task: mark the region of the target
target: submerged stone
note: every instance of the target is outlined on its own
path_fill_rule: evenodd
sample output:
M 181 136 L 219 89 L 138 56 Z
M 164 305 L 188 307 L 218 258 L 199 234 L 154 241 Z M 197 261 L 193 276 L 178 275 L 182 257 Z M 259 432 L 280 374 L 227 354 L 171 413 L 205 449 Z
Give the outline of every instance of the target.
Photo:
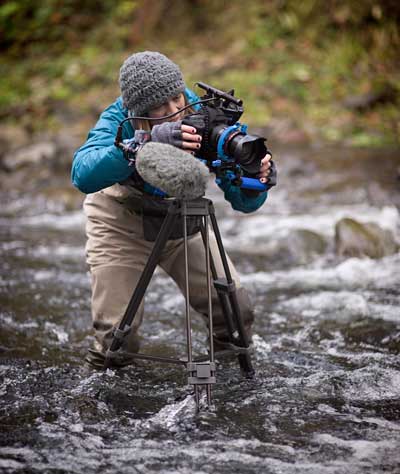
M 354 257 L 359 257 L 366 256 L 372 258 L 381 258 L 385 256 L 394 254 L 398 251 L 399 247 L 391 231 L 383 228 L 374 223 L 368 223 L 364 224 L 350 218 L 343 218 L 336 223 L 335 230 L 335 248 L 336 252 L 339 256 Z

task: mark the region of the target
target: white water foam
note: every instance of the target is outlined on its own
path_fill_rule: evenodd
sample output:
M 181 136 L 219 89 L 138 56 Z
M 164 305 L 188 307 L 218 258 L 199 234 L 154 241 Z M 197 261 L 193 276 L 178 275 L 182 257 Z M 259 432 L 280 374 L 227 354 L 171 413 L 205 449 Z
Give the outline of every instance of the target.
M 400 253 L 380 259 L 379 261 L 367 258 L 351 258 L 333 267 L 329 266 L 324 267 L 316 265 L 304 268 L 302 267 L 285 271 L 259 272 L 241 276 L 241 281 L 248 286 L 255 284 L 261 286 L 267 290 L 271 287 L 277 289 L 283 289 L 300 288 L 304 290 L 315 290 L 319 288 L 344 290 L 345 289 L 360 289 L 372 287 L 384 289 L 390 287 L 398 288 L 400 280 Z
M 313 319 L 317 317 L 322 318 L 326 317 L 330 318 L 334 316 L 335 320 L 339 320 L 343 321 L 352 319 L 356 316 L 361 316 L 365 317 L 371 315 L 370 307 L 367 300 L 363 295 L 345 291 L 334 292 L 325 291 L 317 293 L 301 295 L 297 297 L 286 300 L 278 305 L 278 309 L 289 310 L 300 314 L 304 317 Z
M 9 224 L 11 222 L 15 225 L 52 228 L 54 229 L 61 230 L 80 229 L 84 230 L 85 222 L 85 217 L 82 211 L 72 211 L 74 212 L 59 214 L 45 213 L 32 216 L 22 217 L 11 219 L 13 220 L 7 219 Z
M 336 437 L 329 434 L 319 434 L 314 436 L 314 441 L 319 444 L 328 444 L 351 450 L 353 457 L 357 460 L 369 460 L 372 458 L 379 458 L 383 459 L 387 452 L 393 452 L 398 449 L 398 441 L 397 439 L 381 441 L 353 440 L 347 440 Z
M 53 281 L 66 283 L 80 287 L 85 287 L 89 286 L 89 279 L 86 273 L 76 272 L 69 272 L 61 270 L 55 269 L 49 270 L 36 270 L 32 275 L 32 279 L 36 282 L 40 282 Z
M 398 400 L 400 396 L 400 374 L 397 370 L 391 369 L 384 369 L 380 366 L 374 366 L 371 364 L 367 367 L 362 367 L 351 372 L 343 370 L 336 370 L 329 373 L 318 372 L 302 379 L 302 389 L 306 393 L 316 393 L 320 396 L 325 396 L 341 398 L 351 403 L 357 402 L 377 402 L 387 400 Z
M 254 350 L 255 354 L 256 357 L 262 359 L 268 359 L 272 350 L 272 348 L 271 344 L 267 343 L 260 335 L 256 334 L 254 334 L 252 338 L 252 346 Z
M 65 331 L 63 327 L 54 323 L 46 322 L 44 327 L 46 331 L 54 335 L 59 343 L 64 344 L 68 342 L 69 340 L 69 336 L 67 332 Z
M 224 234 L 224 243 L 228 248 L 245 250 L 252 242 L 260 241 L 263 236 L 266 241 L 285 237 L 292 231 L 298 229 L 304 229 L 316 232 L 331 238 L 334 234 L 335 223 L 343 218 L 352 218 L 364 223 L 373 222 L 386 229 L 390 230 L 396 235 L 400 225 L 400 214 L 395 206 L 386 206 L 382 208 L 356 205 L 350 206 L 333 206 L 328 209 L 324 209 L 319 213 L 314 210 L 307 214 L 270 215 L 259 212 L 255 214 L 246 215 L 239 218 L 235 217 L 224 219 L 220 229 Z
M 192 419 L 196 412 L 196 407 L 194 398 L 192 395 L 188 395 L 182 400 L 173 404 L 169 404 L 164 407 L 158 412 L 143 423 L 142 421 L 138 422 L 140 429 L 150 430 L 161 427 L 170 431 L 177 431 L 179 421 Z
M 48 246 L 40 245 L 32 249 L 31 252 L 32 256 L 36 257 L 45 258 L 52 260 L 55 258 L 73 260 L 81 261 L 85 257 L 85 253 L 84 246 L 79 246 L 63 245 L 61 244 L 56 246 Z

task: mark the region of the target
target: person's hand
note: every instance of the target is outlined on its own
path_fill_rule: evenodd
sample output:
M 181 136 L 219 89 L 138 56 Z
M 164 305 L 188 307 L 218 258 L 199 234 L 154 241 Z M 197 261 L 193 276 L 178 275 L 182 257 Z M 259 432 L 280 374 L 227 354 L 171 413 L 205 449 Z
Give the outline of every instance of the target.
M 156 142 L 169 144 L 193 153 L 201 147 L 201 135 L 197 134 L 195 128 L 191 126 L 182 124 L 182 121 L 176 121 L 174 122 L 165 122 L 158 125 L 154 125 L 151 131 L 151 135 L 152 141 Z
M 182 134 L 182 149 L 190 152 L 194 155 L 194 152 L 199 150 L 201 146 L 202 136 L 198 134 L 196 128 L 189 125 L 182 124 L 181 128 Z
M 161 124 L 155 125 L 151 128 L 151 141 L 167 144 L 178 147 L 181 147 L 182 143 L 182 133 L 181 129 L 182 123 L 181 121 L 177 121 L 173 122 L 165 122 Z
M 258 175 L 260 182 L 264 184 L 266 183 L 270 173 L 271 169 L 271 161 L 272 157 L 270 153 L 267 153 L 263 159 L 261 161 L 260 171 Z

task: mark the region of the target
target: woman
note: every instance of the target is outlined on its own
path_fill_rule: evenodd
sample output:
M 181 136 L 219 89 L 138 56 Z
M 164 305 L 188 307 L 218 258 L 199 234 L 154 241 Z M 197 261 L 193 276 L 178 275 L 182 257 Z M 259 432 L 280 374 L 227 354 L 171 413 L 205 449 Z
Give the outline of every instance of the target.
M 96 340 L 94 348 L 90 350 L 87 359 L 93 366 L 102 366 L 105 353 L 112 339 L 112 331 L 123 315 L 153 247 L 153 242 L 146 235 L 153 222 L 147 209 L 158 200 L 153 196 L 154 188 L 147 183 L 139 183 L 136 174 L 114 142 L 119 123 L 129 116 L 144 116 L 160 120 L 135 122 L 135 128 L 150 129 L 152 141 L 171 144 L 192 153 L 200 148 L 202 138 L 192 126 L 182 124 L 182 118 L 188 111 L 179 113 L 167 121 L 159 118 L 180 111 L 187 103 L 197 99 L 186 87 L 179 67 L 165 56 L 156 52 L 142 52 L 131 55 L 121 67 L 119 81 L 122 95 L 102 113 L 96 125 L 89 133 L 86 143 L 75 152 L 72 168 L 72 183 L 87 195 L 84 204 L 84 210 L 87 217 L 87 236 L 86 255 L 91 274 L 92 296 L 92 316 Z M 208 310 L 205 270 L 205 253 L 200 233 L 194 228 L 189 239 L 189 283 L 191 304 L 196 311 L 205 316 Z M 180 289 L 184 292 L 184 255 L 182 238 L 173 238 L 168 241 L 159 265 L 174 279 Z M 267 196 L 266 191 L 254 197 L 246 194 L 228 182 L 224 182 L 219 185 L 234 209 L 244 212 L 252 212 L 263 204 Z M 254 317 L 247 293 L 240 285 L 236 270 L 229 259 L 232 275 L 237 287 L 237 295 L 245 325 L 249 333 Z M 226 340 L 227 333 L 216 293 L 213 289 L 214 336 L 217 343 Z M 123 352 L 137 352 L 139 348 L 138 330 L 143 316 L 143 304 L 135 317 L 133 326 L 122 347 Z M 265 183 L 269 173 L 271 157 L 269 153 L 261 162 L 259 180 Z M 219 276 L 224 274 L 218 254 L 215 238 L 211 235 L 211 248 Z M 122 355 L 114 365 L 125 365 L 132 362 L 132 358 Z M 124 138 L 132 138 L 134 133 L 132 125 L 127 123 Z

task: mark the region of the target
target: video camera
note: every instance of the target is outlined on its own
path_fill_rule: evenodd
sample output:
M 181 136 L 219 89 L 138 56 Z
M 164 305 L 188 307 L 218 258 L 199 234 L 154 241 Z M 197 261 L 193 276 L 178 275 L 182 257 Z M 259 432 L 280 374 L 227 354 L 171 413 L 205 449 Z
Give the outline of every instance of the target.
M 261 183 L 258 178 L 262 160 L 269 151 L 265 144 L 266 138 L 247 133 L 247 125 L 238 122 L 244 110 L 242 100 L 234 97 L 234 91 L 225 92 L 204 83 L 195 83 L 207 93 L 197 101 L 189 104 L 175 113 L 157 119 L 168 119 L 190 107 L 200 105 L 199 110 L 184 117 L 182 124 L 193 126 L 202 137 L 202 145 L 196 154 L 216 176 L 216 182 L 220 183 L 222 179 L 227 178 L 235 185 L 245 189 L 260 192 L 268 190 L 276 184 L 277 177 L 276 168 L 272 160 L 269 176 L 265 184 Z M 130 163 L 134 165 L 136 153 L 151 137 L 149 132 L 142 130 L 136 130 L 134 138 L 122 140 L 122 127 L 125 121 L 134 119 L 157 120 L 146 117 L 140 117 L 132 116 L 125 119 L 120 123 L 115 141 L 115 145 L 124 151 L 124 155 Z
M 265 186 L 257 178 L 262 160 L 269 151 L 264 143 L 266 139 L 257 135 L 247 134 L 247 125 L 238 122 L 244 110 L 242 106 L 243 102 L 234 96 L 234 91 L 224 92 L 202 82 L 197 82 L 199 87 L 206 91 L 205 95 L 201 97 L 199 102 L 201 106 L 198 112 L 185 116 L 182 123 L 195 127 L 198 134 L 202 135 L 202 145 L 196 156 L 204 160 L 210 170 L 216 174 L 218 179 L 227 175 L 235 185 L 245 188 L 263 192 L 276 184 L 276 171 L 273 162 L 270 175 Z

